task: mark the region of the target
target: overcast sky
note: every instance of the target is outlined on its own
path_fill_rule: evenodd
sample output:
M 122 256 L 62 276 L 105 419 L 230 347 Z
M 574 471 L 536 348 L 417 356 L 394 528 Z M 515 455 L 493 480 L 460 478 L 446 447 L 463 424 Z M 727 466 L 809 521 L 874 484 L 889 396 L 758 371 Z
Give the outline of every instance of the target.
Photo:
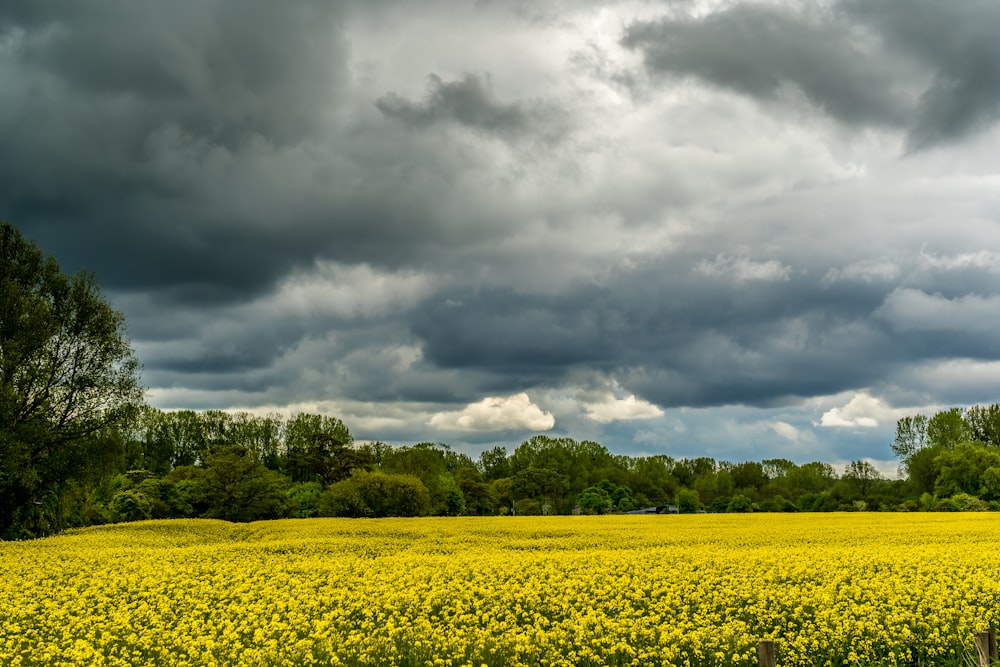
M 536 433 L 597 440 L 616 453 L 831 462 L 867 458 L 892 471 L 890 444 L 898 416 L 1000 400 L 1000 8 L 994 0 L 851 0 L 810 2 L 372 1 L 118 0 L 4 0 L 0 7 L 0 212 L 70 271 L 93 270 L 114 306 L 125 313 L 153 404 L 164 409 L 236 408 L 318 412 L 341 417 L 359 440 L 446 442 L 473 455 L 489 445 L 515 445 Z

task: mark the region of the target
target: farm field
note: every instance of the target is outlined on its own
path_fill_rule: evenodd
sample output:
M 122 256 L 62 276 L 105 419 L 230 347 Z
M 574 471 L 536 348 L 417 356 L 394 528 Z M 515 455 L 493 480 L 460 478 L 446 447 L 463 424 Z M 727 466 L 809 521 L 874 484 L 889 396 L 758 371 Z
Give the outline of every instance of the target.
M 755 665 L 758 640 L 775 639 L 779 665 L 958 664 L 971 646 L 973 633 L 1000 622 L 1000 515 L 988 514 L 855 514 L 732 515 L 390 519 L 376 520 L 306 519 L 240 524 L 203 520 L 156 521 L 91 528 L 34 542 L 0 543 L 0 665 L 472 665 Z

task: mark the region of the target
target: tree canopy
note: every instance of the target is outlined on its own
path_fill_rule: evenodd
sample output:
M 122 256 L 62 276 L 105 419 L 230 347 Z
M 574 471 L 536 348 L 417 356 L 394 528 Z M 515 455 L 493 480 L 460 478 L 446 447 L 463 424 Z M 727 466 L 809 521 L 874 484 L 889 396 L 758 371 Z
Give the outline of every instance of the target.
M 124 317 L 108 304 L 91 273 L 64 274 L 53 257 L 46 256 L 13 225 L 0 221 L 0 429 L 0 535 L 39 534 L 58 528 L 53 500 L 66 485 L 93 472 L 105 462 L 110 441 L 100 438 L 101 431 L 126 419 L 143 400 L 138 363 L 126 333 Z

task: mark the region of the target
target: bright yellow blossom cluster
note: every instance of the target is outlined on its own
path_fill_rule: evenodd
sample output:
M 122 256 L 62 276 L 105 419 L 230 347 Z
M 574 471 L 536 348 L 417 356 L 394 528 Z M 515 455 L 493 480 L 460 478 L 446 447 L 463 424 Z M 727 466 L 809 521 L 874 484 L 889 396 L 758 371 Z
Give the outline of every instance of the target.
M 172 665 L 176 666 L 387 665 L 420 666 L 755 665 L 758 640 L 774 639 L 781 666 L 958 662 L 976 632 L 1000 621 L 1000 514 L 858 514 L 443 518 L 365 520 L 301 519 L 239 525 L 206 520 L 158 521 L 92 528 L 34 542 L 0 543 L 0 665 Z

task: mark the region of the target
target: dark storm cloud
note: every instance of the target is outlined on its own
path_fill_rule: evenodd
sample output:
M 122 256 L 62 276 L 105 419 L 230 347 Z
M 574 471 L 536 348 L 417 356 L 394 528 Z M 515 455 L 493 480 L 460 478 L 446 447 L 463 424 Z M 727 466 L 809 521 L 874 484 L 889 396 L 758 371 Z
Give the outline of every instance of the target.
M 993 4 L 845 0 L 826 8 L 740 2 L 701 14 L 697 3 L 466 3 L 432 0 L 416 8 L 388 3 L 110 0 L 98 3 L 14 0 L 0 5 L 0 217 L 12 221 L 69 269 L 90 268 L 125 314 L 157 400 L 171 407 L 290 406 L 325 400 L 333 411 L 349 406 L 374 437 L 436 439 L 488 396 L 507 411 L 496 430 L 463 434 L 468 443 L 513 438 L 538 415 L 555 414 L 552 433 L 612 439 L 617 450 L 729 442 L 717 451 L 739 451 L 742 429 L 760 453 L 777 439 L 811 461 L 823 412 L 865 389 L 900 402 L 970 395 L 948 365 L 959 358 L 983 375 L 976 388 L 990 387 L 990 369 L 975 365 L 1000 357 L 992 336 L 1000 287 L 1000 257 L 982 249 L 999 247 L 995 136 L 998 46 L 987 32 L 999 22 Z M 941 382 L 917 381 L 915 367 L 934 370 Z M 935 146 L 898 158 L 901 137 L 914 149 Z M 980 131 L 983 145 L 952 141 Z M 839 434 L 836 451 L 859 453 Z
M 902 120 L 902 101 L 893 97 L 891 72 L 853 42 L 848 27 L 826 15 L 812 16 L 782 8 L 757 5 L 738 4 L 700 19 L 687 18 L 635 23 L 626 30 L 622 43 L 628 47 L 642 50 L 648 68 L 655 72 L 680 76 L 695 76 L 752 96 L 773 98 L 789 85 L 801 91 L 815 104 L 840 120 L 851 123 L 894 124 Z
M 1000 114 L 1000 42 L 996 38 L 996 26 L 1000 24 L 1000 6 L 987 0 L 942 3 L 931 0 L 906 1 L 902 0 L 851 0 L 843 4 L 850 15 L 866 22 L 877 30 L 890 49 L 897 49 L 924 64 L 932 75 L 930 85 L 923 91 L 910 133 L 910 146 L 919 148 L 962 137 L 994 123 Z
M 0 145 L 6 158 L 0 168 L 0 210 L 72 267 L 87 266 L 112 285 L 157 286 L 206 299 L 231 298 L 241 289 L 259 290 L 301 258 L 323 230 L 321 214 L 302 221 L 302 211 L 292 211 L 276 201 L 290 196 L 274 179 L 297 149 L 320 131 L 329 105 L 337 103 L 347 53 L 336 4 L 300 2 L 288 5 L 218 1 L 211 2 L 147 3 L 116 2 L 82 5 L 71 3 L 6 4 L 0 19 L 5 67 L 1 72 L 6 99 L 0 114 Z M 278 209 L 297 218 L 290 228 L 273 217 Z M 294 157 L 295 169 L 310 168 Z M 109 259 L 96 266 L 93 259 L 104 256 Z
M 917 149 L 966 136 L 995 122 L 1000 114 L 1000 43 L 995 38 L 995 27 L 1000 21 L 1000 7 L 991 2 L 909 2 L 902 0 L 846 1 L 825 10 L 742 4 L 699 18 L 674 18 L 635 22 L 624 32 L 623 45 L 643 52 L 647 69 L 658 74 L 697 77 L 750 96 L 772 100 L 792 87 L 835 119 L 851 125 L 896 126 L 908 133 L 909 147 Z
M 420 127 L 443 121 L 453 121 L 469 127 L 503 135 L 508 133 L 517 134 L 525 130 L 530 122 L 529 113 L 516 104 L 505 104 L 495 99 L 489 79 L 467 73 L 460 81 L 446 82 L 436 75 L 430 75 L 426 100 L 421 103 L 415 103 L 393 93 L 380 97 L 374 104 L 384 114 L 408 124 Z
M 450 302 L 431 304 L 414 314 L 413 331 L 424 340 L 427 358 L 442 367 L 485 370 L 506 381 L 496 388 L 511 391 L 527 382 L 560 384 L 572 371 L 587 368 L 621 377 L 624 387 L 661 406 L 746 404 L 771 405 L 799 397 L 836 393 L 857 386 L 867 386 L 906 356 L 887 333 L 886 322 L 871 318 L 884 296 L 877 287 L 862 289 L 824 288 L 809 279 L 740 286 L 735 290 L 689 274 L 668 274 L 660 267 L 604 286 L 579 288 L 551 297 L 531 297 L 498 290 L 452 295 Z M 672 284 L 670 291 L 662 290 L 664 280 Z
M 89 96 L 89 109 L 75 117 L 82 122 L 116 122 L 116 136 L 131 141 L 122 148 L 137 151 L 152 130 L 168 123 L 215 144 L 235 148 L 256 135 L 276 143 L 296 141 L 316 131 L 316 121 L 341 76 L 347 48 L 339 31 L 337 4 L 317 2 L 297 2 L 280 6 L 269 3 L 248 4 L 231 0 L 183 1 L 165 5 L 117 1 L 84 5 L 69 2 L 16 3 L 0 15 L 0 32 L 9 42 L 20 65 L 49 79 L 38 87 L 39 104 L 58 101 L 45 93 Z M 50 114 L 66 111 L 49 108 Z

